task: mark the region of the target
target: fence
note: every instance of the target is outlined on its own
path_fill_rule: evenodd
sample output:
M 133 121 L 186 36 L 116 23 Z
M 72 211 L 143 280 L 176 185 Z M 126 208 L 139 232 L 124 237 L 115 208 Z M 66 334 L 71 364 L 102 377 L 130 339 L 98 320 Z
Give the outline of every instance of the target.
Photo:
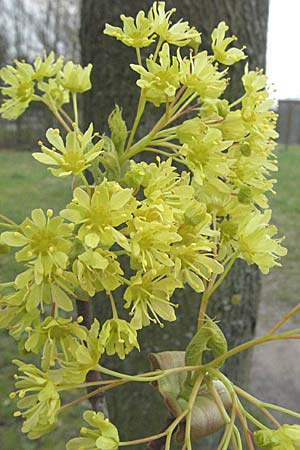
M 279 133 L 279 142 L 287 147 L 291 144 L 300 144 L 300 100 L 279 100 L 278 111 L 279 115 L 277 128 Z
M 49 111 L 37 104 L 31 106 L 30 110 L 26 111 L 17 121 L 8 121 L 0 118 L 0 149 L 18 149 L 34 151 L 37 147 L 37 141 L 43 138 L 46 129 L 52 126 L 57 126 L 57 123 Z M 278 108 L 279 117 L 277 127 L 279 134 L 279 142 L 287 147 L 290 144 L 300 144 L 300 100 L 280 100 Z

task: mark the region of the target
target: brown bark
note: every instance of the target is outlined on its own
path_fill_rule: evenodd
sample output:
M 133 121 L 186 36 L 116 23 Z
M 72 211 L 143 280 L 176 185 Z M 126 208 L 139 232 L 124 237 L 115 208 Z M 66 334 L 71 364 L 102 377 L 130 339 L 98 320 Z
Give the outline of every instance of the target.
M 92 62 L 94 68 L 92 74 L 93 90 L 84 95 L 83 114 L 86 125 L 92 120 L 97 129 L 101 131 L 105 130 L 107 117 L 116 102 L 124 108 L 124 115 L 130 128 L 134 115 L 139 92 L 135 85 L 136 75 L 129 69 L 129 62 L 135 62 L 135 50 L 125 46 L 111 38 L 102 34 L 106 21 L 116 26 L 120 23 L 119 14 L 134 15 L 140 9 L 148 9 L 153 1 L 129 0 L 85 0 L 82 5 L 82 16 L 81 39 L 83 65 Z M 268 0 L 167 0 L 167 7 L 177 6 L 176 18 L 183 17 L 202 32 L 203 45 L 207 48 L 212 29 L 223 19 L 230 27 L 231 32 L 237 35 L 240 45 L 247 45 L 250 68 L 265 67 L 266 38 L 268 10 Z M 258 271 L 253 267 L 249 268 L 245 263 L 239 262 L 234 265 L 231 273 L 220 289 L 215 293 L 209 313 L 221 321 L 220 325 L 228 338 L 230 347 L 250 338 L 254 332 L 260 285 Z M 111 418 L 122 430 L 122 440 L 159 432 L 168 414 L 158 394 L 152 388 L 139 383 L 127 385 L 109 395 L 108 400 Z M 168 323 L 162 331 L 154 326 L 142 330 L 140 334 L 142 350 L 141 354 L 134 352 L 120 364 L 117 358 L 109 358 L 109 365 L 125 372 L 137 372 L 145 370 L 148 364 L 146 355 L 151 351 L 184 349 L 194 333 L 199 302 L 198 295 L 188 289 L 178 292 L 176 299 L 180 305 L 177 323 Z M 227 362 L 225 370 L 234 381 L 244 384 L 247 377 L 250 351 Z M 240 63 L 230 71 L 234 85 L 225 93 L 228 98 L 238 97 L 240 90 L 239 80 L 244 70 L 244 64 Z M 104 299 L 99 299 L 97 309 L 103 324 L 103 318 L 107 313 Z M 148 127 L 157 111 L 154 107 L 152 112 L 145 117 L 144 128 Z M 202 443 L 199 448 L 208 448 Z M 120 297 L 119 306 L 124 301 Z

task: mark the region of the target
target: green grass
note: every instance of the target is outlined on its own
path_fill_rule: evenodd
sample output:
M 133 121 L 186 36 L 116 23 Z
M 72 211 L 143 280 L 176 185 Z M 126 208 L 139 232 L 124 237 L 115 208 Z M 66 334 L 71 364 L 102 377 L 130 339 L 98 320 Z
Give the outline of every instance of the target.
M 276 175 L 278 182 L 275 186 L 276 196 L 271 196 L 270 201 L 273 212 L 273 221 L 278 228 L 280 235 L 285 235 L 285 240 L 283 244 L 288 248 L 288 255 L 282 259 L 282 267 L 274 268 L 265 280 L 266 283 L 271 282 L 276 283 L 276 301 L 282 305 L 286 304 L 286 311 L 290 305 L 294 305 L 299 302 L 300 281 L 299 276 L 300 248 L 300 167 L 300 146 L 289 146 L 287 151 L 281 146 L 278 151 L 279 171 Z
M 278 227 L 280 233 L 286 236 L 285 244 L 289 251 L 287 256 L 283 260 L 283 267 L 274 269 L 270 276 L 264 277 L 265 283 L 273 283 L 276 279 L 276 297 L 272 301 L 295 304 L 299 299 L 300 282 L 299 278 L 300 244 L 299 234 L 300 214 L 299 184 L 300 174 L 300 147 L 292 146 L 287 151 L 278 149 L 280 170 L 277 175 L 278 181 L 276 188 L 277 194 L 271 197 L 271 206 L 273 210 L 273 220 Z M 45 167 L 34 161 L 29 153 L 2 151 L 0 155 L 0 212 L 19 222 L 35 208 L 40 207 L 44 209 L 51 208 L 58 212 L 69 200 L 71 195 L 70 180 L 59 180 L 51 176 Z M 53 448 L 60 450 L 64 449 L 64 442 L 79 428 L 78 411 L 71 412 L 63 418 L 55 432 L 36 442 L 27 440 L 20 431 L 20 424 L 12 415 L 16 403 L 8 398 L 8 394 L 13 388 L 13 376 L 14 369 L 10 361 L 17 355 L 15 342 L 2 331 L 0 342 L 0 450 L 49 450 Z M 0 262 L 0 281 L 7 281 L 13 279 L 19 268 L 14 261 L 13 255 L 1 255 Z

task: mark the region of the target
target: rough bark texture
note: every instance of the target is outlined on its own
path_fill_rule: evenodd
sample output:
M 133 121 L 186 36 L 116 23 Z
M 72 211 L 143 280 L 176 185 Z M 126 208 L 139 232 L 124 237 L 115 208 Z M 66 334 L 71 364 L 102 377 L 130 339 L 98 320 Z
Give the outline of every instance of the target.
M 107 116 L 116 103 L 123 107 L 129 127 L 135 114 L 138 91 L 135 85 L 136 76 L 129 68 L 129 62 L 135 62 L 135 50 L 125 46 L 111 38 L 102 34 L 105 23 L 119 24 L 119 14 L 134 15 L 140 9 L 147 9 L 153 1 L 129 0 L 84 0 L 82 6 L 82 17 L 81 40 L 83 65 L 92 62 L 94 68 L 92 74 L 93 90 L 84 95 L 83 113 L 85 124 L 93 121 L 96 128 L 102 131 L 106 128 Z M 188 20 L 201 31 L 204 47 L 209 45 L 210 34 L 214 26 L 223 20 L 229 25 L 232 32 L 238 36 L 240 45 L 247 45 L 250 68 L 265 67 L 266 38 L 268 10 L 268 0 L 167 0 L 167 7 L 177 6 L 177 18 L 183 17 Z M 254 332 L 260 284 L 257 270 L 240 262 L 235 264 L 231 274 L 214 297 L 210 310 L 211 315 L 222 320 L 221 325 L 228 338 L 230 347 L 250 338 Z M 137 383 L 118 388 L 109 394 L 108 399 L 111 418 L 122 431 L 122 440 L 155 433 L 162 428 L 167 416 L 167 412 L 158 395 L 152 387 Z M 143 349 L 141 353 L 133 352 L 121 365 L 116 358 L 110 358 L 109 363 L 111 367 L 119 368 L 123 371 L 138 372 L 147 369 L 147 352 L 154 351 L 184 349 L 195 330 L 199 302 L 198 295 L 188 289 L 176 295 L 180 306 L 177 323 L 168 323 L 162 331 L 153 326 L 142 330 L 140 334 Z M 250 352 L 244 354 L 230 360 L 224 370 L 235 381 L 246 385 Z M 243 63 L 230 72 L 234 86 L 227 91 L 227 97 L 236 99 L 239 95 L 240 87 L 238 81 L 243 71 Z M 102 324 L 107 312 L 105 298 L 99 298 L 97 308 Z M 150 126 L 156 113 L 155 108 L 147 116 L 143 126 L 146 130 Z M 201 446 L 195 448 L 210 448 L 201 440 Z

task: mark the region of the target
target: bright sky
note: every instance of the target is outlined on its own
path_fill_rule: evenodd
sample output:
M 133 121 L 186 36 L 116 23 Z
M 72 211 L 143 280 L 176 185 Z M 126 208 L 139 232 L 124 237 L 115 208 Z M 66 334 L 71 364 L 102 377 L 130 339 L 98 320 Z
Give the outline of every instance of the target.
M 269 77 L 269 81 L 273 83 L 277 91 L 274 95 L 278 98 L 282 99 L 291 98 L 300 98 L 300 41 L 299 37 L 300 5 L 300 0 L 270 0 L 268 40 L 267 63 L 267 73 Z

